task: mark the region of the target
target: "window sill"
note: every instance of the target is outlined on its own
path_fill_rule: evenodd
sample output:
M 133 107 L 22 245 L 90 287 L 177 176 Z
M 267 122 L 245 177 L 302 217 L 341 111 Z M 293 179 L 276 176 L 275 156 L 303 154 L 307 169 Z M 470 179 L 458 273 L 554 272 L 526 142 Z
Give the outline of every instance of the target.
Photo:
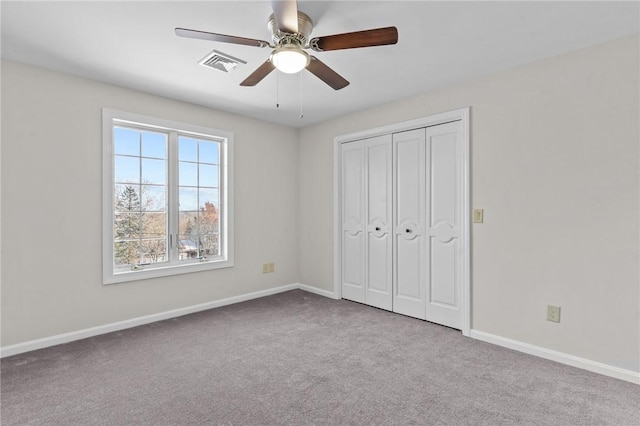
M 134 271 L 126 271 L 115 273 L 111 271 L 105 271 L 103 278 L 103 285 L 107 285 L 141 280 L 161 277 L 178 275 L 196 272 L 219 269 L 233 267 L 233 260 L 211 260 L 200 263 L 191 263 L 183 265 L 174 265 L 162 267 L 157 267 L 146 269 L 142 269 Z

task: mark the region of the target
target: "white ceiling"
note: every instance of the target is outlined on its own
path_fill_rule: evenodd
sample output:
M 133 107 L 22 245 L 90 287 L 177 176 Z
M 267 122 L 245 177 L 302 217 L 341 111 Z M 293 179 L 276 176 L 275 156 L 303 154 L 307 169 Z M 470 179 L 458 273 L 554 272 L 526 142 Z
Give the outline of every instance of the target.
M 304 1 L 299 0 L 299 9 L 311 17 L 315 24 L 312 37 L 394 25 L 398 28 L 399 40 L 397 45 L 317 53 L 317 57 L 352 83 L 337 92 L 306 71 L 294 76 L 273 72 L 256 87 L 240 87 L 239 83 L 269 57 L 268 49 L 176 37 L 174 27 L 181 27 L 271 41 L 266 22 L 272 9 L 269 1 L 186 1 L 26 2 L 1 1 L 2 28 L 2 57 L 231 112 L 293 127 L 302 127 L 354 111 L 451 85 L 499 70 L 640 32 L 639 1 L 565 2 Z M 244 60 L 247 64 L 229 73 L 203 68 L 197 62 L 214 49 Z

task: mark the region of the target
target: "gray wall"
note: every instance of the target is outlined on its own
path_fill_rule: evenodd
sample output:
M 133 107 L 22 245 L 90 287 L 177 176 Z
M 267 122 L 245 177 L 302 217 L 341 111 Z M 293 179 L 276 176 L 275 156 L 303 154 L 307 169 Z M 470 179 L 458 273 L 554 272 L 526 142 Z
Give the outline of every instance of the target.
M 304 129 L 300 131 L 11 62 L 2 62 L 2 293 L 2 347 L 18 343 L 298 282 L 332 292 L 333 286 L 333 137 L 467 106 L 471 106 L 472 206 L 485 209 L 485 223 L 472 227 L 472 326 L 476 330 L 639 372 L 640 349 L 639 202 L 639 40 L 636 36 L 537 62 L 450 88 L 364 111 Z M 234 268 L 106 286 L 101 286 L 101 107 L 112 108 L 233 131 L 236 143 L 236 264 Z M 562 322 L 556 325 L 545 320 L 546 304 L 562 305 Z M 276 261 L 276 274 L 261 274 L 261 263 Z
M 640 371 L 639 182 L 639 38 L 634 36 L 512 69 L 451 88 L 378 107 L 303 129 L 300 138 L 300 282 L 327 290 L 333 290 L 333 219 L 329 206 L 333 206 L 333 137 L 467 106 L 471 106 L 472 206 L 485 209 L 485 223 L 472 226 L 472 329 L 635 371 Z M 562 306 L 562 323 L 546 322 L 546 304 Z
M 298 130 L 292 129 L 25 65 L 3 61 L 2 73 L 2 346 L 166 311 L 298 282 L 297 193 Z M 103 286 L 101 272 L 101 110 L 106 107 L 230 131 L 235 133 L 235 228 L 236 248 L 234 268 Z M 262 275 L 262 262 L 276 262 L 276 273 Z

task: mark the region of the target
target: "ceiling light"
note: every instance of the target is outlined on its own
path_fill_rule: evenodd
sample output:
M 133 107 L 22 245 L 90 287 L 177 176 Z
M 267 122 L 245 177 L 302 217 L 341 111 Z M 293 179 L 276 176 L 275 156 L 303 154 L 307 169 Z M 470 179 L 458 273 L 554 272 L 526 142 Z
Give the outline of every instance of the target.
M 281 47 L 277 47 L 273 52 L 271 56 L 271 61 L 278 70 L 285 73 L 292 74 L 297 73 L 306 68 L 310 61 L 309 55 L 299 48 L 295 46 L 286 45 Z

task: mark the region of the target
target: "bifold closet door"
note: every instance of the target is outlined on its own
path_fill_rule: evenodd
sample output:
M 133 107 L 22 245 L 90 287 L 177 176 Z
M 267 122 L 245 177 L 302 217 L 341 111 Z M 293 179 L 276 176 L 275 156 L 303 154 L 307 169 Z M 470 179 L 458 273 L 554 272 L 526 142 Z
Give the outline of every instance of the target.
M 406 315 L 418 318 L 425 319 L 426 301 L 426 282 L 427 278 L 426 263 L 427 257 L 425 235 L 426 180 L 425 159 L 425 146 L 426 130 L 424 128 L 393 134 L 393 143 L 395 164 L 394 173 L 395 204 L 394 225 L 394 274 L 393 311 Z
M 427 191 L 428 231 L 428 266 L 426 320 L 458 329 L 462 327 L 461 295 L 462 287 L 464 254 L 462 240 L 462 211 L 464 192 L 464 167 L 462 151 L 462 123 L 458 121 L 426 128 Z
M 342 249 L 343 297 L 387 310 L 392 310 L 392 253 L 393 243 L 391 233 L 392 201 L 392 153 L 391 134 L 342 145 Z
M 366 270 L 367 280 L 365 300 L 367 304 L 386 310 L 392 310 L 392 254 L 393 242 L 391 234 L 392 218 L 392 182 L 393 178 L 392 169 L 392 151 L 391 134 L 368 139 L 365 145 L 365 166 L 366 170 L 365 189 L 366 195 L 365 199 L 366 207 L 365 212 L 367 228 L 366 239 L 367 265 Z
M 348 299 L 459 329 L 462 325 L 461 297 L 464 257 L 462 241 L 462 227 L 464 199 L 464 174 L 465 166 L 462 153 L 462 122 L 456 121 L 448 123 L 345 143 L 341 147 L 342 280 L 342 297 Z
M 393 311 L 459 329 L 462 325 L 461 298 L 462 267 L 464 258 L 461 242 L 461 208 L 463 201 L 461 140 L 462 134 L 461 122 L 457 121 L 430 127 L 393 134 L 394 155 L 396 164 L 394 176 L 395 204 L 394 288 Z
M 364 143 L 360 141 L 341 144 L 342 168 L 341 172 L 342 178 L 341 192 L 342 218 L 341 242 L 342 262 L 342 298 L 365 304 L 365 253 L 364 176 L 365 172 L 364 157 Z

